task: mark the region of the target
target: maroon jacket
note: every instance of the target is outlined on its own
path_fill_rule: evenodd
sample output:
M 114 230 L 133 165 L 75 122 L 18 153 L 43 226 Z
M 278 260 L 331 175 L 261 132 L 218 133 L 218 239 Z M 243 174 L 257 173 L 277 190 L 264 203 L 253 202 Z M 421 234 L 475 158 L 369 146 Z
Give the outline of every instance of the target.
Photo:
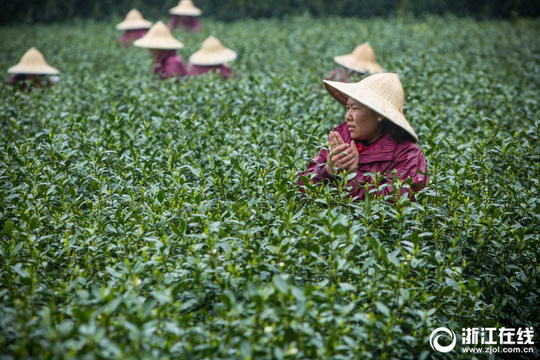
M 126 30 L 124 34 L 120 36 L 118 40 L 123 43 L 123 44 L 125 48 L 129 48 L 131 46 L 131 42 L 134 40 L 141 38 L 148 32 L 148 29 L 134 29 L 132 30 Z
M 360 200 L 365 199 L 365 184 L 373 184 L 373 178 L 363 173 L 379 173 L 385 176 L 380 185 L 391 182 L 391 170 L 396 170 L 395 176 L 401 180 L 412 178 L 412 191 L 418 191 L 428 183 L 428 176 L 418 173 L 417 169 L 427 174 L 427 166 L 421 149 L 415 144 L 408 141 L 397 143 L 386 133 L 378 142 L 360 154 L 358 167 L 355 171 L 356 176 L 346 184 L 351 187 L 350 196 Z M 314 185 L 322 181 L 331 183 L 331 178 L 326 169 L 328 151 L 322 148 L 320 153 L 311 161 L 306 172 L 301 173 L 298 184 L 303 185 L 300 177 L 305 176 L 309 178 L 314 175 L 311 181 Z M 351 143 L 350 134 L 346 122 L 334 128 L 346 143 Z M 389 195 L 393 190 L 390 185 L 378 192 L 379 196 Z M 401 195 L 409 193 L 409 189 L 401 188 Z M 370 190 L 376 187 L 370 185 Z
M 347 82 L 354 81 L 354 82 L 359 81 L 359 78 L 364 74 L 357 72 L 353 71 L 344 67 L 342 68 L 333 70 L 327 73 L 324 78 L 326 80 L 343 82 Z
M 153 69 L 154 73 L 158 74 L 161 79 L 165 79 L 171 77 L 175 77 L 177 78 L 187 76 L 188 72 L 184 63 L 182 59 L 176 52 L 176 50 L 163 50 L 154 65 Z
M 185 16 L 173 15 L 173 16 L 167 25 L 170 29 L 175 29 L 181 24 L 185 31 L 191 32 L 195 32 L 201 29 L 202 25 L 200 21 L 197 17 L 189 16 Z
M 11 76 L 6 80 L 6 84 L 16 86 L 18 86 L 20 90 L 31 91 L 33 87 L 39 87 L 44 86 L 49 87 L 53 85 L 52 81 L 51 81 L 44 75 L 34 75 L 16 74 Z
M 225 65 L 226 64 L 207 66 L 203 66 L 191 64 L 191 69 L 189 75 L 190 75 L 194 76 L 203 74 L 213 70 L 219 70 L 220 74 L 226 79 L 230 78 L 232 74 L 232 69 Z

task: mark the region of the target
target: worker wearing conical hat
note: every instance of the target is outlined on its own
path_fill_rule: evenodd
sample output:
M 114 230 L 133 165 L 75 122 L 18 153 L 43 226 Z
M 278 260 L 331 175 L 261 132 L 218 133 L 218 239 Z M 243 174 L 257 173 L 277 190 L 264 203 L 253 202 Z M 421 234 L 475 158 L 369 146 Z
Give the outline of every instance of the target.
M 334 186 L 336 177 L 341 177 L 347 184 L 343 188 L 353 200 L 364 200 L 368 193 L 377 196 L 391 195 L 390 202 L 407 193 L 414 200 L 414 193 L 426 186 L 428 182 L 427 168 L 424 156 L 417 144 L 418 138 L 415 132 L 403 114 L 404 100 L 404 91 L 398 75 L 393 73 L 382 73 L 371 75 L 356 83 L 348 83 L 323 80 L 326 89 L 333 98 L 346 107 L 345 122 L 334 128 L 329 135 L 329 150 L 323 148 L 309 165 L 307 171 L 301 174 L 298 183 L 302 186 L 308 181 L 317 186 L 324 183 Z M 408 179 L 412 180 L 408 186 L 403 186 L 398 190 L 394 186 Z M 375 181 L 371 175 L 380 174 L 379 180 Z
M 188 71 L 182 58 L 176 52 L 177 49 L 183 48 L 184 44 L 174 38 L 169 28 L 160 21 L 151 27 L 145 36 L 137 40 L 133 43 L 135 46 L 149 49 L 155 60 L 153 71 L 162 79 L 173 77 L 177 79 L 188 75 Z
M 141 13 L 135 9 L 131 9 L 126 16 L 124 21 L 116 25 L 116 30 L 125 30 L 125 33 L 119 37 L 119 41 L 123 44 L 125 48 L 129 48 L 131 44 L 134 40 L 142 38 L 148 31 L 152 24 L 150 21 L 144 19 Z
M 55 75 L 59 73 L 57 69 L 47 64 L 43 55 L 40 51 L 33 47 L 22 56 L 22 58 L 18 64 L 9 68 L 7 73 L 12 74 L 6 83 L 12 85 L 19 85 L 21 89 L 30 90 L 30 86 L 38 86 L 42 85 L 49 86 L 58 81 L 59 77 L 51 77 L 51 75 Z
M 201 49 L 192 54 L 189 59 L 189 62 L 191 66 L 190 75 L 196 76 L 215 70 L 219 71 L 224 78 L 228 79 L 232 76 L 232 71 L 230 67 L 228 67 L 228 62 L 235 60 L 237 55 L 233 50 L 224 47 L 220 41 L 220 40 L 213 36 L 209 36 L 202 44 Z
M 195 32 L 201 29 L 202 26 L 200 21 L 198 18 L 202 13 L 202 11 L 194 5 L 192 0 L 181 0 L 176 7 L 171 8 L 169 12 L 172 16 L 171 20 L 169 21 L 168 26 L 171 29 L 177 29 L 181 24 L 185 31 L 191 32 Z
M 365 42 L 355 48 L 351 54 L 336 56 L 334 59 L 335 62 L 342 66 L 342 68 L 331 71 L 323 78 L 326 80 L 330 80 L 344 82 L 359 80 L 359 78 L 366 74 L 371 74 L 384 72 L 384 69 L 377 63 L 374 51 L 369 43 Z

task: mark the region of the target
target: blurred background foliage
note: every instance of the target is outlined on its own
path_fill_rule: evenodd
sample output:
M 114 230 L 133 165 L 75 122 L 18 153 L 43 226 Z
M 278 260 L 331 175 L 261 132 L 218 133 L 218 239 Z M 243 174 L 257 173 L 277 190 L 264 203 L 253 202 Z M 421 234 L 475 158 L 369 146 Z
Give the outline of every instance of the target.
M 279 17 L 308 13 L 315 16 L 330 15 L 365 17 L 409 14 L 420 15 L 426 14 L 468 16 L 480 19 L 526 17 L 537 17 L 540 13 L 540 2 L 532 0 L 455 0 L 451 1 L 439 0 L 342 0 L 337 2 L 320 0 L 269 0 L 259 1 L 237 0 L 195 0 L 195 5 L 203 10 L 205 16 L 211 16 L 219 20 L 230 21 L 246 17 L 256 18 Z M 8 1 L 3 7 L 4 11 L 0 12 L 0 24 L 27 23 L 64 21 L 76 18 L 86 18 L 103 19 L 112 16 L 124 16 L 130 8 L 138 8 L 147 18 L 156 19 L 168 13 L 168 9 L 176 5 L 178 1 L 166 0 L 97 0 L 93 1 L 73 0 L 69 1 L 51 0 L 22 0 L 20 1 Z

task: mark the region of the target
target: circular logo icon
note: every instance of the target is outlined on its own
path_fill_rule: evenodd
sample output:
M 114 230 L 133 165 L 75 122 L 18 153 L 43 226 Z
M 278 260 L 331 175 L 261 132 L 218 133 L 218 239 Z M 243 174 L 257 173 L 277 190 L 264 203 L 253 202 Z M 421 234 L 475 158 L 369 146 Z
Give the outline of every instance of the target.
M 442 353 L 446 353 L 454 349 L 454 348 L 456 344 L 456 337 L 453 331 L 452 331 L 445 327 L 439 327 L 432 332 L 430 338 L 430 344 L 432 348 L 433 349 L 437 351 Z M 439 344 L 439 338 L 445 334 L 436 335 L 441 332 L 443 332 L 449 335 L 452 340 L 451 344 L 447 346 L 443 346 Z

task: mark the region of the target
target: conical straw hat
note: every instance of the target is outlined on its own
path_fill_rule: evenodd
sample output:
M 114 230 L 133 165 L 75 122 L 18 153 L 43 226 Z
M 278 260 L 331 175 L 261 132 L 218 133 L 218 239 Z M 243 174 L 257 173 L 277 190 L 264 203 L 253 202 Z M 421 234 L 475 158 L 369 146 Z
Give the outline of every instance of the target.
M 340 56 L 336 56 L 334 59 L 335 62 L 351 70 L 362 73 L 381 73 L 385 71 L 376 61 L 375 53 L 369 43 L 365 42 L 354 49 L 354 51 L 350 54 Z
M 202 11 L 196 7 L 194 5 L 192 0 L 181 0 L 176 7 L 174 7 L 169 10 L 170 14 L 184 16 L 200 16 L 202 13 Z
M 397 74 L 391 73 L 383 73 L 369 76 L 356 83 L 347 83 L 324 80 L 323 81 L 328 92 L 341 104 L 346 105 L 349 97 L 361 103 L 400 127 L 409 133 L 414 139 L 418 139 L 416 134 L 406 119 L 403 114 L 404 96 L 403 88 Z
M 152 23 L 149 21 L 144 19 L 141 13 L 135 9 L 131 9 L 126 16 L 124 21 L 116 25 L 116 30 L 126 30 L 143 29 L 147 29 L 151 27 Z
M 179 49 L 184 47 L 183 43 L 175 39 L 171 33 L 170 29 L 161 21 L 159 21 L 151 27 L 147 34 L 133 43 L 133 44 L 138 47 L 167 50 Z
M 205 66 L 218 65 L 229 62 L 234 60 L 237 56 L 236 52 L 230 49 L 224 47 L 221 42 L 217 38 L 213 36 L 209 36 L 202 44 L 201 49 L 192 54 L 189 59 L 189 62 L 195 65 Z
M 8 73 L 15 74 L 26 74 L 49 75 L 58 74 L 59 72 L 57 69 L 47 64 L 43 55 L 40 51 L 33 47 L 23 55 L 20 61 L 17 65 L 13 66 L 8 69 Z

